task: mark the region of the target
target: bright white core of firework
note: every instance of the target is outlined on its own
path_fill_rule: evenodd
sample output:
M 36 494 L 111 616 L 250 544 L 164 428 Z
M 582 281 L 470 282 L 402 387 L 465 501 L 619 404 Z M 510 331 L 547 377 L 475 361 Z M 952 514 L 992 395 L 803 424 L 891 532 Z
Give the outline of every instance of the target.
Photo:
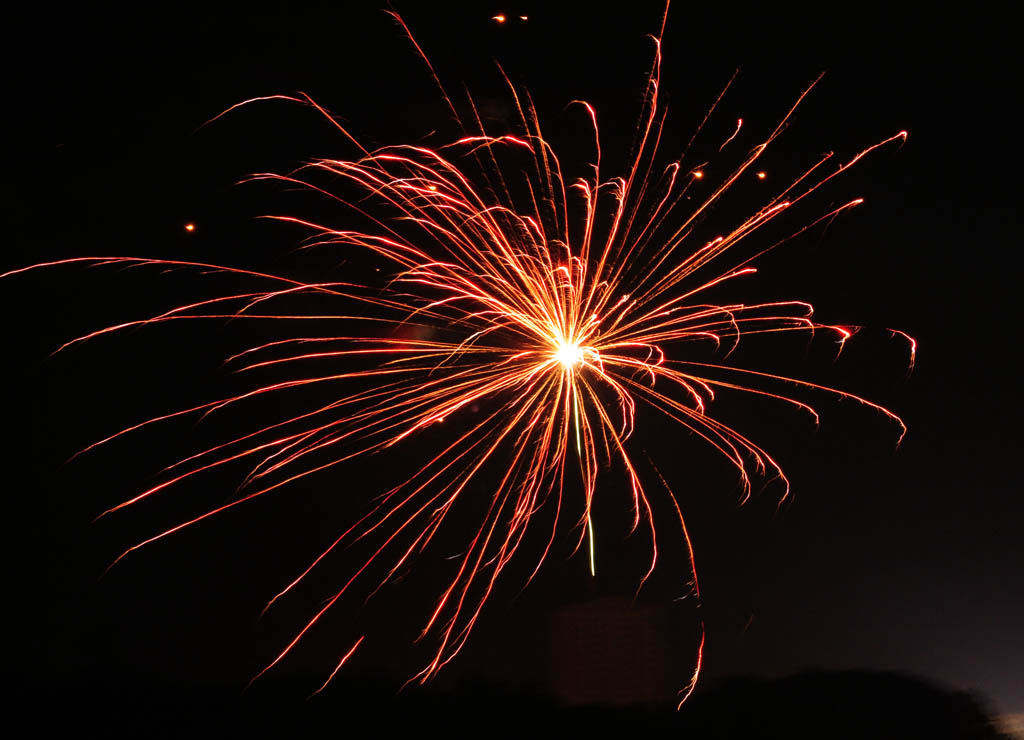
M 556 349 L 555 356 L 564 369 L 570 370 L 583 360 L 583 350 L 578 344 L 565 341 L 559 341 Z

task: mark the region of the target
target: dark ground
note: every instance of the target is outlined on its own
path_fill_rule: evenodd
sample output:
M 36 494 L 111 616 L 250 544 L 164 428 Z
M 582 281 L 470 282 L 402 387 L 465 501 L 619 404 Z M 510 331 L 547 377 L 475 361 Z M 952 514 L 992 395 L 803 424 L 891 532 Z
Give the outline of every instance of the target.
M 806 673 L 780 680 L 732 679 L 707 689 L 680 713 L 666 707 L 621 707 L 599 706 L 560 707 L 542 695 L 517 691 L 499 685 L 470 682 L 445 693 L 410 690 L 395 697 L 394 686 L 382 682 L 341 680 L 328 695 L 303 700 L 303 686 L 272 680 L 240 696 L 229 687 L 161 683 L 47 687 L 45 693 L 29 691 L 21 706 L 35 716 L 33 731 L 49 735 L 76 733 L 87 727 L 90 737 L 208 738 L 233 737 L 260 738 L 340 736 L 369 733 L 386 737 L 440 733 L 447 737 L 594 736 L 696 737 L 713 739 L 814 738 L 901 740 L 998 740 L 1005 737 L 991 726 L 983 708 L 973 696 L 944 690 L 922 680 L 898 674 L 854 671 Z

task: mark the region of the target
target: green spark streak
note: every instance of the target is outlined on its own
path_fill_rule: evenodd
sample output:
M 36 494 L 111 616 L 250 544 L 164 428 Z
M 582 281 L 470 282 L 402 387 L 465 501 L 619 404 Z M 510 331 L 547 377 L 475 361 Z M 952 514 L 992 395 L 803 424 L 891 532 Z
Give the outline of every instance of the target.
M 595 533 L 592 519 L 588 506 L 587 519 L 588 543 L 590 570 L 592 577 L 596 577 L 595 558 Z M 578 397 L 576 393 L 575 384 L 573 384 L 573 403 L 577 453 L 582 463 L 581 437 L 580 433 L 579 416 L 579 404 Z
M 592 520 L 588 512 L 587 520 L 589 544 L 589 554 L 590 570 L 592 577 L 596 577 L 595 562 L 595 553 L 594 540 L 595 534 Z

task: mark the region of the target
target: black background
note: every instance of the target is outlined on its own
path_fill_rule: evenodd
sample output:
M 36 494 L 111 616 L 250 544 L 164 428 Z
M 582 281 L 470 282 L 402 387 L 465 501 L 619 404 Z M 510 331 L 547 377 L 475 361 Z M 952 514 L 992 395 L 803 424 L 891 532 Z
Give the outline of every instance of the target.
M 793 481 L 794 500 L 776 514 L 779 489 L 770 487 L 741 509 L 734 476 L 705 451 L 652 421 L 645 449 L 661 466 L 689 516 L 704 592 L 708 680 L 735 674 L 784 675 L 809 667 L 895 669 L 979 694 L 997 712 L 1024 712 L 1020 675 L 1024 659 L 1017 345 L 1020 157 L 1013 111 L 1020 69 L 1009 18 L 993 14 L 786 10 L 694 10 L 679 3 L 668 13 L 662 87 L 672 112 L 663 151 L 677 153 L 736 67 L 740 74 L 710 125 L 708 141 L 722 142 L 742 116 L 752 146 L 821 71 L 827 73 L 763 161 L 765 182 L 744 182 L 715 215 L 725 223 L 752 210 L 774 177 L 833 149 L 841 160 L 904 128 L 908 143 L 888 146 L 836 181 L 808 209 L 791 217 L 793 231 L 831 206 L 864 196 L 866 204 L 782 247 L 763 261 L 754 295 L 810 300 L 825 321 L 865 326 L 837 360 L 826 339 L 795 359 L 757 350 L 751 360 L 864 395 L 900 413 L 911 430 L 897 451 L 893 426 L 869 410 L 821 398 L 823 425 L 817 432 L 787 410 L 723 395 L 719 413 L 776 454 Z M 90 525 L 93 516 L 141 489 L 156 471 L 217 431 L 177 422 L 62 466 L 74 451 L 141 418 L 211 398 L 232 383 L 219 360 L 259 334 L 196 326 L 110 337 L 48 359 L 61 343 L 103 326 L 151 314 L 197 292 L 195 277 L 68 267 L 5 279 L 0 288 L 5 320 L 5 505 L 11 545 L 8 611 L 18 617 L 19 672 L 36 692 L 91 682 L 120 686 L 143 680 L 239 687 L 276 653 L 323 593 L 304 593 L 277 618 L 256 622 L 262 604 L 322 547 L 381 482 L 381 473 L 354 466 L 156 544 L 99 578 L 107 564 L 128 546 L 229 495 L 238 479 L 216 476 L 196 490 Z M 275 269 L 309 280 L 334 260 L 305 262 L 293 252 L 304 233 L 254 218 L 298 206 L 324 209 L 271 186 L 235 184 L 253 171 L 284 171 L 314 156 L 353 156 L 344 139 L 308 108 L 273 102 L 246 107 L 204 128 L 202 123 L 242 99 L 306 91 L 371 145 L 416 139 L 449 125 L 435 86 L 398 28 L 377 6 L 229 11 L 189 7 L 23 12 L 13 19 L 8 72 L 8 215 L 2 269 L 81 255 L 144 255 Z M 500 128 L 508 100 L 492 59 L 530 89 L 567 162 L 590 156 L 570 100 L 587 99 L 597 112 L 610 168 L 632 135 L 661 5 L 641 2 L 598 11 L 585 3 L 496 8 L 432 2 L 397 6 L 445 82 L 456 92 L 464 82 Z M 583 557 L 551 560 L 541 581 L 518 597 L 515 584 L 493 600 L 464 655 L 439 679 L 440 688 L 473 676 L 545 690 L 552 666 L 551 615 L 577 603 L 625 594 L 642 571 L 641 544 L 623 541 L 610 523 L 606 559 L 591 583 Z M 355 618 L 347 611 L 280 671 L 316 686 L 347 646 Z M 353 675 L 404 680 L 407 637 L 401 634 L 354 660 Z M 692 656 L 694 616 L 685 602 L 673 606 L 671 646 L 682 682 Z M 650 597 L 655 602 L 680 594 L 685 564 L 664 559 Z M 395 611 L 426 609 L 431 592 L 414 584 L 383 601 Z M 918 366 L 907 379 L 905 346 L 889 337 L 888 327 L 905 330 L 919 342 Z M 501 9 L 512 19 L 503 25 L 489 19 Z M 605 519 L 629 515 L 612 503 Z M 380 633 L 395 625 L 375 615 Z

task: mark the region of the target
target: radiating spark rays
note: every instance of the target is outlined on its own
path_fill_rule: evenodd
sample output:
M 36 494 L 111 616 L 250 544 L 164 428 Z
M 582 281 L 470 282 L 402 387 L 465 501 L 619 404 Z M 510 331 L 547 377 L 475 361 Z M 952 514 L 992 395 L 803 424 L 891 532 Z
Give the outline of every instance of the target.
M 614 468 L 629 488 L 632 532 L 641 528 L 650 539 L 652 555 L 638 581 L 641 588 L 659 562 L 654 510 L 632 450 L 640 403 L 695 435 L 737 470 L 745 501 L 757 476 L 780 481 L 784 501 L 790 486 L 780 466 L 762 446 L 709 414 L 719 388 L 775 399 L 819 419 L 814 407 L 778 387 L 831 394 L 877 411 L 907 430 L 896 414 L 862 397 L 805 380 L 724 364 L 744 337 L 827 332 L 843 347 L 855 331 L 815 320 L 812 306 L 800 301 L 719 302 L 715 297 L 757 274 L 752 262 L 784 242 L 755 245 L 752 238 L 872 151 L 907 137 L 904 131 L 870 146 L 830 171 L 828 153 L 714 238 L 695 244 L 694 229 L 775 142 L 817 80 L 805 89 L 774 128 L 692 206 L 683 206 L 708 163 L 683 165 L 684 158 L 735 78 L 730 79 L 678 159 L 656 166 L 667 112 L 660 100 L 661 32 L 657 34 L 630 162 L 621 176 L 602 179 L 599 115 L 591 104 L 574 100 L 594 138 L 588 177 L 567 183 L 555 149 L 544 137 L 532 98 L 501 71 L 519 119 L 512 131 L 488 134 L 471 96 L 463 117 L 401 17 L 391 13 L 429 69 L 461 133 L 446 146 L 394 145 L 371 150 L 307 95 L 253 98 L 220 114 L 257 101 L 282 100 L 312 107 L 358 149 L 357 159 L 318 159 L 284 175 L 263 172 L 250 178 L 306 188 L 343 207 L 347 225 L 354 217 L 364 228 L 340 228 L 290 215 L 268 216 L 312 233 L 302 249 L 359 250 L 391 266 L 381 285 L 336 281 L 312 282 L 200 262 L 122 257 L 85 257 L 42 263 L 0 275 L 6 279 L 34 269 L 73 265 L 191 270 L 251 282 L 253 287 L 220 294 L 95 331 L 65 343 L 58 351 L 110 334 L 182 321 L 315 322 L 346 327 L 337 333 L 271 339 L 234 353 L 225 362 L 241 379 L 270 376 L 240 393 L 142 421 L 89 446 L 83 453 L 162 420 L 229 412 L 267 396 L 316 387 L 338 387 L 336 400 L 295 410 L 167 465 L 164 480 L 100 514 L 110 515 L 212 470 L 244 462 L 248 467 L 234 499 L 135 544 L 114 560 L 213 516 L 347 461 L 400 448 L 417 438 L 429 453 L 416 471 L 384 493 L 266 604 L 265 612 L 315 571 L 343 544 L 365 543 L 371 552 L 254 680 L 283 660 L 358 580 L 370 597 L 433 544 L 465 503 L 487 496 L 479 526 L 464 534 L 441 593 L 423 623 L 419 640 L 433 639 L 432 657 L 412 680 L 426 681 L 459 653 L 504 569 L 519 551 L 539 511 L 553 507 L 553 521 L 526 582 L 531 581 L 550 553 L 562 520 L 571 512 L 577 552 L 585 542 L 592 576 L 596 559 L 594 508 L 602 468 Z M 699 598 L 693 547 L 676 494 L 649 460 L 676 513 L 692 572 L 692 593 Z M 704 658 L 704 622 L 694 673 L 681 694 L 685 702 L 696 684 Z M 289 310 L 290 301 L 312 297 L 325 307 L 323 314 Z M 858 198 L 811 219 L 796 235 L 862 202 Z M 362 635 L 343 656 L 318 692 L 322 691 L 362 643 Z M 742 118 L 717 151 L 746 136 Z M 909 343 L 912 369 L 917 343 L 903 331 L 889 330 Z

